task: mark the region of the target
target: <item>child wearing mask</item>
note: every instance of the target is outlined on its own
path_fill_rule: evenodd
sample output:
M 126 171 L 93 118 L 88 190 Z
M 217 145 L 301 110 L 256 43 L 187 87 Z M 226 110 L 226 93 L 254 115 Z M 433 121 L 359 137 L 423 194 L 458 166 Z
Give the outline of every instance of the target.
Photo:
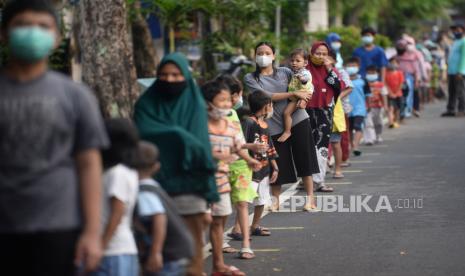
M 247 162 L 250 167 L 259 168 L 260 163 L 248 155 L 247 151 L 242 148 L 245 143 L 244 137 L 241 132 L 240 127 L 225 118 L 231 113 L 232 104 L 231 95 L 228 87 L 222 83 L 217 81 L 210 81 L 202 86 L 203 95 L 208 105 L 208 124 L 212 154 L 217 163 L 217 171 L 215 175 L 220 201 L 211 205 L 212 223 L 210 229 L 210 237 L 212 246 L 213 264 L 213 275 L 222 275 L 228 273 L 236 275 L 246 275 L 235 267 L 225 265 L 222 251 L 223 245 L 223 234 L 225 225 L 227 218 L 232 212 L 231 200 L 230 196 L 231 190 L 231 185 L 229 179 L 230 170 L 228 165 L 238 159 L 238 155 Z M 248 247 L 247 252 L 254 257 L 253 252 Z
M 349 114 L 349 130 L 351 137 L 351 145 L 354 156 L 360 156 L 362 152 L 360 151 L 359 146 L 361 140 L 363 136 L 363 127 L 365 118 L 367 114 L 366 105 L 366 95 L 369 94 L 369 89 L 365 80 L 358 74 L 359 70 L 359 66 L 360 62 L 358 58 L 350 58 L 346 63 L 345 71 L 350 75 L 350 77 L 352 84 L 352 91 L 349 95 L 349 101 L 352 108 L 351 112 Z
M 308 55 L 305 50 L 301 49 L 296 49 L 290 53 L 290 63 L 293 74 L 292 78 L 289 84 L 288 92 L 300 92 L 304 91 L 312 95 L 313 91 L 312 77 L 310 72 L 306 68 L 308 61 Z M 279 142 L 284 142 L 291 136 L 292 120 L 292 115 L 298 107 L 298 100 L 290 97 L 290 100 L 284 111 L 283 117 L 284 127 L 284 132 L 278 139 Z
M 377 67 L 373 65 L 367 67 L 366 79 L 369 85 L 371 93 L 367 98 L 367 105 L 368 113 L 365 121 L 366 123 L 364 131 L 364 138 L 365 144 L 369 145 L 373 145 L 375 143 L 380 143 L 383 141 L 381 136 L 383 129 L 383 111 L 387 109 L 387 102 L 386 97 L 388 93 L 387 92 L 383 84 L 379 79 L 379 76 Z
M 398 69 L 398 62 L 394 57 L 389 60 L 390 63 L 387 68 L 386 76 L 385 80 L 388 92 L 389 118 L 389 128 L 399 128 L 400 112 L 403 102 L 403 95 L 402 88 L 404 81 L 404 76 L 403 72 Z
M 233 162 L 229 165 L 229 180 L 231 184 L 231 200 L 233 205 L 235 205 L 237 212 L 235 225 L 231 233 L 227 235 L 234 240 L 242 241 L 242 249 L 250 248 L 250 235 L 249 226 L 248 203 L 250 203 L 258 196 L 252 186 L 252 171 L 244 159 L 240 159 Z M 241 82 L 236 78 L 230 75 L 221 75 L 216 80 L 226 85 L 231 93 L 231 99 L 233 107 L 230 114 L 226 118 L 232 123 L 239 127 L 242 135 L 243 135 L 237 110 L 243 109 L 243 87 Z M 267 145 L 255 144 L 244 144 L 242 148 L 250 150 L 254 152 L 259 152 L 267 149 Z M 238 252 L 226 242 L 223 246 L 223 253 L 234 253 Z M 252 259 L 254 255 L 243 251 L 239 254 L 242 259 Z

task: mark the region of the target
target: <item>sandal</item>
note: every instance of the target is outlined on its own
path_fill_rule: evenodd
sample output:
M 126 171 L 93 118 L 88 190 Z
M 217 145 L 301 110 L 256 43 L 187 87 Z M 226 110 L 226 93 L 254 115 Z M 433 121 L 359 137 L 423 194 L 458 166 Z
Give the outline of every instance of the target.
M 331 187 L 329 187 L 325 185 L 322 185 L 316 189 L 316 192 L 322 192 L 327 193 L 334 192 L 334 189 Z
M 344 177 L 343 173 L 335 173 L 332 178 L 335 179 L 343 179 Z
M 225 254 L 237 253 L 239 251 L 228 244 L 226 243 L 224 243 L 222 248 L 222 252 Z M 209 252 L 212 252 L 213 251 L 211 247 L 209 250 Z
M 243 237 L 242 233 L 234 232 L 230 232 L 232 233 L 228 233 L 227 236 L 231 238 L 232 240 L 239 241 L 243 241 Z
M 255 258 L 255 255 L 253 251 L 249 248 L 241 248 L 241 250 L 239 252 L 239 259 L 250 260 Z
M 211 276 L 245 276 L 246 274 L 238 269 L 237 267 L 233 266 L 229 266 L 226 271 L 220 272 L 212 272 Z
M 256 236 L 270 236 L 271 234 L 269 230 L 269 229 L 264 228 L 260 226 L 254 229 L 251 229 L 251 235 Z
M 343 162 L 341 165 L 341 167 L 350 167 L 351 165 L 351 163 L 349 162 Z
M 317 212 L 321 212 L 322 211 L 315 206 L 313 206 L 309 204 L 308 204 L 304 206 L 303 209 L 304 212 L 309 212 L 313 213 Z
M 230 246 L 227 246 L 222 248 L 222 252 L 225 254 L 230 254 L 237 253 L 238 251 L 238 250 Z

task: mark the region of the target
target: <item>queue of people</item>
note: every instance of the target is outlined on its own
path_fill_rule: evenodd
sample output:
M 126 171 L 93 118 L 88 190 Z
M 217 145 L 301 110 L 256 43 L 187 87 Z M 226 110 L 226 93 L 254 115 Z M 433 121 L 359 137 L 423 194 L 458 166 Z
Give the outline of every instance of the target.
M 291 51 L 288 67 L 275 64 L 276 53 L 272 43 L 262 42 L 255 47 L 256 69 L 240 80 L 225 74 L 198 86 L 190 71 L 187 59 L 178 52 L 164 57 L 158 68 L 156 82 L 136 101 L 133 119 L 102 119 L 95 98 L 87 88 L 47 69 L 47 59 L 58 40 L 58 21 L 52 7 L 41 1 L 13 1 L 3 10 L 1 30 L 10 48 L 11 60 L 0 73 L 0 130 L 0 245 L 0 265 L 7 275 L 204 275 L 203 249 L 206 243 L 205 235 L 208 231 L 212 254 L 212 275 L 246 275 L 240 269 L 225 263 L 223 254 L 236 253 L 240 259 L 250 260 L 255 258 L 250 236 L 271 236 L 271 230 L 262 224 L 261 217 L 266 207 L 272 212 L 279 211 L 282 184 L 301 182 L 306 194 L 303 211 L 318 212 L 314 192 L 332 193 L 334 189 L 324 183 L 332 165 L 334 179 L 344 178 L 341 168 L 350 166 L 350 158 L 362 155 L 360 144 L 372 145 L 383 142 L 383 127 L 398 128 L 411 113 L 420 117 L 421 105 L 429 100 L 435 76 L 434 69 L 440 67 L 437 57 L 429 59 L 425 53 L 440 49 L 438 44 L 425 44 L 426 51 L 418 50 L 413 39 L 406 35 L 396 43 L 397 55 L 387 59 L 384 49 L 374 44 L 376 32 L 372 27 L 362 30 L 362 44 L 345 63 L 340 53 L 343 42 L 339 35 L 332 33 L 323 41 L 314 42 L 308 52 L 302 48 Z M 465 43 L 463 25 L 453 25 L 455 40 L 449 54 L 449 100 L 445 116 L 464 116 Z M 236 222 L 229 237 L 242 242 L 239 251 L 224 241 L 225 224 L 236 209 Z M 253 221 L 248 218 L 249 203 L 254 206 Z

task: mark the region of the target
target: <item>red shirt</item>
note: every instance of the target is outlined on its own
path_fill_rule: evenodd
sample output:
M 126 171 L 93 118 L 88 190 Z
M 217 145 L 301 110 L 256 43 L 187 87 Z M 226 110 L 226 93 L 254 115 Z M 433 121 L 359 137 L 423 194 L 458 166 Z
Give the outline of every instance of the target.
M 369 84 L 371 92 L 371 96 L 367 97 L 367 108 L 380 108 L 384 107 L 383 90 L 384 86 L 382 82 L 378 81 L 374 82 L 369 82 Z
M 402 89 L 402 85 L 404 81 L 404 74 L 399 70 L 387 70 L 386 72 L 385 81 L 389 91 L 389 97 L 392 98 L 398 98 L 403 96 Z

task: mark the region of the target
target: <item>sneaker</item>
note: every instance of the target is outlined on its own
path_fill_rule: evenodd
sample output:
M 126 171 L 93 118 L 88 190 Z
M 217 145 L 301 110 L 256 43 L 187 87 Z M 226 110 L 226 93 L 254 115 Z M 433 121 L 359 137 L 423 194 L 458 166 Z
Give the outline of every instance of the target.
M 457 112 L 455 116 L 458 117 L 465 117 L 465 112 Z
M 353 153 L 355 156 L 359 156 L 363 153 L 361 151 L 357 149 L 358 150 L 353 150 Z
M 443 113 L 442 112 L 441 117 L 455 117 L 455 112 L 452 112 L 448 111 Z
M 384 140 L 383 141 L 382 137 L 377 137 L 375 141 L 375 144 L 379 144 L 383 142 Z

